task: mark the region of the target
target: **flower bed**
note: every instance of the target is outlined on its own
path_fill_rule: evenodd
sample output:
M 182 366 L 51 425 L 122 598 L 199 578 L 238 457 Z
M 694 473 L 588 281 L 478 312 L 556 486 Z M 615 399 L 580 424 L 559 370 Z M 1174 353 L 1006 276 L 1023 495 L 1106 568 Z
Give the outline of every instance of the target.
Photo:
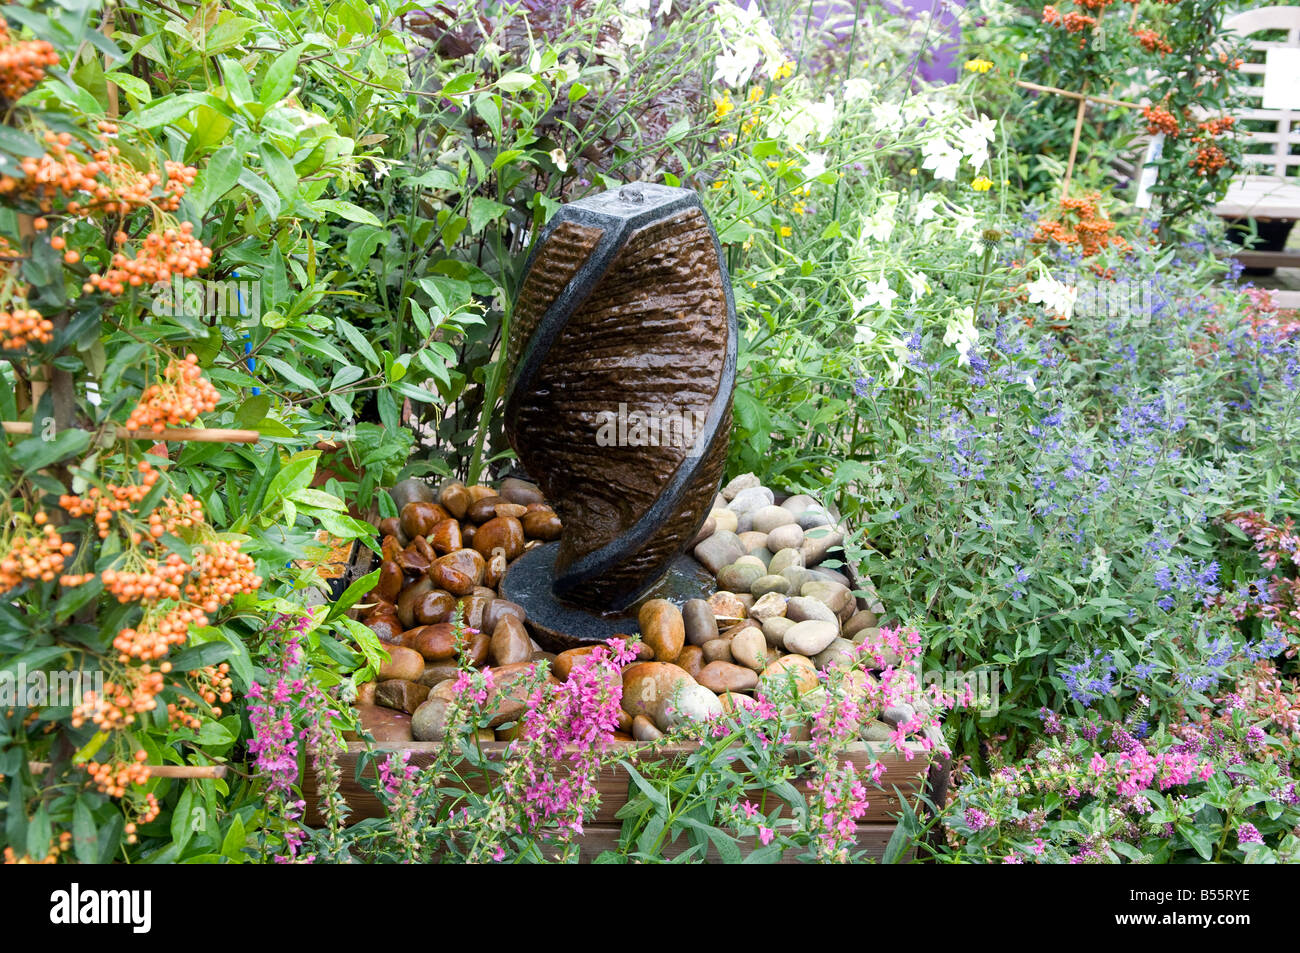
M 937 731 L 932 749 L 915 742 L 905 743 L 906 754 L 892 751 L 874 752 L 869 744 L 857 743 L 842 754 L 843 762 L 865 772 L 876 760 L 886 765 L 880 788 L 855 826 L 854 843 L 869 859 L 881 859 L 898 826 L 896 818 L 906 803 L 921 811 L 925 802 L 944 803 L 949 777 L 949 758 Z M 385 802 L 373 789 L 379 777 L 374 757 L 365 769 L 366 754 L 405 753 L 411 765 L 422 767 L 433 762 L 441 744 L 425 742 L 371 744 L 354 740 L 338 760 L 342 778 L 339 790 L 349 807 L 348 824 L 385 816 Z M 636 789 L 626 768 L 611 766 L 602 770 L 594 783 L 601 800 L 578 839 L 581 862 L 592 862 L 601 852 L 617 848 L 623 827 L 621 816 Z M 700 749 L 699 744 L 666 744 L 650 751 L 637 751 L 632 762 L 642 767 L 651 762 L 679 760 Z M 314 771 L 307 771 L 302 788 L 307 805 L 304 821 L 315 828 L 327 823 L 319 808 L 319 783 Z M 496 741 L 483 743 L 485 754 L 496 761 L 505 756 L 510 745 Z M 663 857 L 670 859 L 689 847 L 687 843 L 664 844 Z M 465 783 L 474 791 L 484 794 L 488 785 L 480 778 L 469 778 Z M 762 791 L 749 791 L 750 799 L 761 802 Z M 807 794 L 808 782 L 797 782 L 796 787 Z M 719 860 L 716 849 L 710 849 L 708 860 Z M 781 816 L 789 817 L 790 809 L 782 803 Z M 743 856 L 750 853 L 749 847 L 740 847 Z M 781 862 L 792 862 L 794 857 L 783 857 Z

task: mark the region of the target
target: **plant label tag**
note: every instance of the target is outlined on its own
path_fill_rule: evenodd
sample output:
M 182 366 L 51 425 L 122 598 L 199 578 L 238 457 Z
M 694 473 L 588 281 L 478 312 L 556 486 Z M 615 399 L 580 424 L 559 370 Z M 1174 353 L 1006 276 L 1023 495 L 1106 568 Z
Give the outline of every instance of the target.
M 1149 142 L 1143 158 L 1137 195 L 1134 201 L 1135 208 L 1148 209 L 1152 203 L 1152 196 L 1151 191 L 1158 179 L 1158 169 L 1154 163 L 1162 156 L 1165 133 L 1157 133 Z
M 1266 52 L 1266 58 L 1261 108 L 1287 110 L 1300 109 L 1300 48 L 1269 48 Z

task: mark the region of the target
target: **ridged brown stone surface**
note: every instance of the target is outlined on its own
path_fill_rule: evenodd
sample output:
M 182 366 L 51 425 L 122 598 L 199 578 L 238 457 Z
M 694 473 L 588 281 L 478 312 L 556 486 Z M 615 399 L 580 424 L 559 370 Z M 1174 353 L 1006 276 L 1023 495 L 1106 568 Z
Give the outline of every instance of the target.
M 569 579 L 562 598 L 597 611 L 620 606 L 653 583 L 692 538 L 706 517 L 724 467 L 730 428 L 730 390 L 734 367 L 734 326 L 726 277 L 708 219 L 698 205 L 672 208 L 665 217 L 630 232 L 550 341 L 531 344 L 546 350 L 530 379 L 511 396 L 506 433 L 528 473 L 537 480 L 561 517 L 564 528 L 556 564 L 557 577 L 592 553 L 597 557 L 635 528 L 641 531 L 640 543 L 600 572 Z M 514 378 L 548 307 L 595 249 L 603 230 L 563 221 L 541 242 L 524 283 L 508 348 Z M 601 434 L 616 433 L 621 404 L 625 420 L 636 411 L 660 422 L 686 422 L 693 431 L 689 440 L 661 434 L 659 445 L 602 445 Z M 679 472 L 691 478 L 651 520 L 646 519 Z M 710 433 L 700 433 L 711 412 L 720 419 Z M 708 446 L 693 447 L 697 434 Z

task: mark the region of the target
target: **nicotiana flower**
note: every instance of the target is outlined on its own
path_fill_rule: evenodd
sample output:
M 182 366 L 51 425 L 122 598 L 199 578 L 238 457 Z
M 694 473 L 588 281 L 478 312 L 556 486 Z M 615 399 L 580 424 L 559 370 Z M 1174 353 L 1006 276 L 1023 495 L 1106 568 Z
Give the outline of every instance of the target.
M 887 279 L 881 276 L 878 280 L 866 283 L 864 295 L 853 298 L 855 315 L 871 307 L 877 307 L 887 311 L 892 310 L 893 302 L 900 295 L 891 288 Z
M 907 339 L 893 335 L 888 343 L 889 352 L 885 356 L 885 361 L 888 368 L 892 382 L 896 384 L 901 380 L 911 359 L 911 351 Z
M 872 114 L 875 121 L 884 131 L 894 132 L 901 128 L 904 122 L 902 111 L 898 105 L 891 103 L 880 103 L 872 106 Z
M 899 194 L 895 192 L 887 192 L 880 195 L 879 205 L 872 215 L 863 220 L 859 245 L 864 249 L 870 241 L 886 242 L 892 234 L 897 217 L 897 209 L 899 202 Z
M 821 101 L 795 100 L 782 107 L 773 120 L 773 125 L 782 131 L 783 138 L 794 145 L 801 146 L 810 139 L 818 143 L 824 142 L 831 137 L 838 114 L 833 97 L 829 94 Z
M 644 46 L 652 28 L 651 22 L 644 17 L 636 16 L 619 16 L 620 40 L 627 48 L 639 48 Z
M 966 306 L 954 312 L 948 321 L 942 343 L 956 347 L 959 355 L 959 364 L 966 365 L 970 364 L 970 353 L 978 341 L 979 332 L 975 325 L 973 308 Z
M 907 280 L 909 284 L 912 294 L 912 299 L 915 301 L 931 290 L 928 277 L 923 271 L 918 271 L 907 276 Z
M 756 4 L 751 7 L 741 7 L 730 0 L 722 0 L 714 5 L 713 12 L 717 38 L 723 51 L 714 60 L 714 74 L 718 81 L 735 89 L 747 83 L 762 62 L 764 74 L 773 78 L 785 64 L 787 57 L 771 26 Z
M 970 122 L 966 128 L 961 148 L 973 168 L 978 169 L 983 167 L 987 163 L 989 156 L 989 146 L 993 141 L 996 134 L 996 121 L 981 114 L 976 120 Z
M 852 103 L 866 100 L 872 97 L 875 87 L 869 80 L 858 78 L 853 78 L 843 82 L 842 89 L 844 98 L 847 103 Z
M 938 218 L 943 208 L 942 199 L 937 195 L 932 193 L 922 196 L 913 207 L 913 223 L 918 226 L 930 220 Z
M 937 138 L 923 143 L 921 148 L 924 158 L 922 162 L 922 168 L 929 169 L 937 179 L 951 181 L 956 179 L 959 165 L 962 158 L 962 153 L 951 146 L 945 139 Z
M 1078 296 L 1077 288 L 1058 281 L 1045 274 L 1031 282 L 1027 283 L 1025 287 L 1029 295 L 1029 303 L 1041 303 L 1050 311 L 1068 320 L 1071 316 Z
M 806 153 L 804 166 L 801 172 L 805 180 L 812 180 L 823 174 L 827 171 L 827 167 L 824 154 L 819 153 Z

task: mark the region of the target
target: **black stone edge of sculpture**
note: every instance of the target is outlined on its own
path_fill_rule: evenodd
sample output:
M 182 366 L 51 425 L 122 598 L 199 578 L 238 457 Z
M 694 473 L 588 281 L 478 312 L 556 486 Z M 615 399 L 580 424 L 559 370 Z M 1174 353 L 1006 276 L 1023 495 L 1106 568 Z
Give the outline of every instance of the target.
M 627 240 L 639 230 L 688 209 L 698 209 L 709 227 L 727 307 L 727 347 L 718 389 L 692 450 L 646 512 L 620 537 L 574 561 L 553 583 L 553 592 L 559 597 L 587 579 L 614 567 L 648 542 L 660 524 L 672 514 L 716 437 L 733 396 L 738 355 L 738 326 L 733 292 L 718 236 L 696 191 L 647 183 L 633 183 L 566 205 L 546 224 L 530 250 L 523 273 L 526 277 L 550 234 L 564 222 L 603 230 L 595 248 L 542 316 L 529 340 L 524 344 L 506 396 L 505 413 L 507 419 L 515 417 L 518 394 L 530 385 L 566 324 L 605 275 Z M 637 601 L 644 589 L 610 608 L 621 609 Z M 629 215 L 603 209 L 616 202 L 633 212 Z M 684 551 L 688 538 L 677 552 Z

